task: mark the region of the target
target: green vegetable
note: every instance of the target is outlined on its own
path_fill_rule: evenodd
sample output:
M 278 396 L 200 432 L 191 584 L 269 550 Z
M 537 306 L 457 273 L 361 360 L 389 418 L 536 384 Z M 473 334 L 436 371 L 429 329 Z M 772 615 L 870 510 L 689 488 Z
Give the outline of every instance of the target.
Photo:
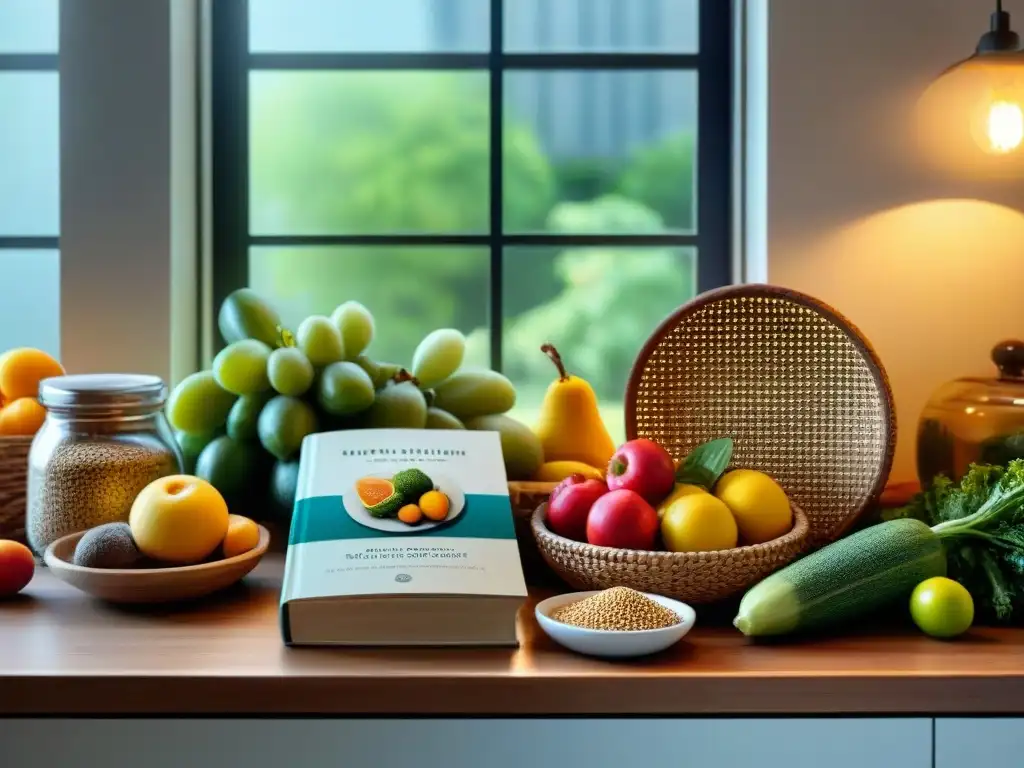
M 945 540 L 950 576 L 966 587 L 973 597 L 979 616 L 989 621 L 1012 623 L 1024 619 L 1024 460 L 1016 459 L 1005 465 L 972 465 L 958 484 L 945 477 L 937 477 L 926 490 L 915 497 L 907 506 L 882 513 L 885 519 L 912 517 L 927 523 Z
M 395 474 L 392 481 L 397 492 L 405 497 L 414 501 L 425 493 L 434 489 L 434 484 L 430 477 L 417 468 L 408 468 Z
M 385 499 L 372 506 L 366 507 L 368 513 L 375 518 L 385 518 L 397 516 L 398 511 L 405 503 L 405 497 L 400 493 L 396 491 Z
M 810 630 L 865 614 L 898 600 L 907 600 L 914 587 L 924 579 L 949 573 L 969 590 L 982 614 L 1003 622 L 1017 617 L 1024 592 L 1024 460 L 1014 460 L 1006 467 L 973 465 L 958 485 L 941 476 L 906 507 L 886 513 L 886 520 L 829 545 L 766 578 L 744 595 L 734 624 L 746 635 L 768 635 Z
M 917 520 L 907 519 L 882 523 L 862 530 L 833 543 L 771 575 L 750 589 L 742 598 L 734 625 L 748 636 L 777 635 L 814 629 L 867 613 L 893 600 L 907 597 L 920 582 L 928 578 L 946 575 L 946 561 L 941 540 L 928 526 Z

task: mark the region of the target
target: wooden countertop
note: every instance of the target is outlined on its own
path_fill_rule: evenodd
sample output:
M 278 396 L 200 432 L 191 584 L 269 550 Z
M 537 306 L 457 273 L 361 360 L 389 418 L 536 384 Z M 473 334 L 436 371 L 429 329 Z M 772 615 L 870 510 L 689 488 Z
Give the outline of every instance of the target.
M 421 714 L 440 715 L 860 713 L 893 714 L 1024 713 L 1024 631 L 979 629 L 957 643 L 938 642 L 908 631 L 782 644 L 754 644 L 727 627 L 699 626 L 675 648 L 653 659 L 609 663 L 572 655 L 546 639 L 532 618 L 532 604 L 519 615 L 520 649 L 437 649 L 423 650 L 317 649 L 283 647 L 277 624 L 277 595 L 282 565 L 280 555 L 270 555 L 239 587 L 185 610 L 122 609 L 101 604 L 62 584 L 41 567 L 23 596 L 0 604 L 0 715 L 81 714 Z

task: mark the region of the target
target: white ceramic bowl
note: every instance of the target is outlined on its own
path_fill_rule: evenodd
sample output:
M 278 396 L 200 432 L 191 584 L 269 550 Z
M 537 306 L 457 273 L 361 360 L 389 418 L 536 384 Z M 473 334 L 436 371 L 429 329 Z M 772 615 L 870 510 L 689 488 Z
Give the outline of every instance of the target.
M 694 609 L 685 603 L 655 594 L 643 593 L 649 598 L 676 613 L 680 619 L 679 623 L 668 627 L 650 630 L 627 631 L 617 630 L 599 630 L 577 627 L 554 620 L 550 616 L 558 608 L 566 604 L 585 599 L 600 592 L 600 590 L 568 593 L 551 597 L 537 604 L 535 611 L 537 621 L 546 634 L 556 642 L 571 650 L 588 655 L 609 658 L 624 658 L 648 655 L 667 649 L 687 634 L 694 625 L 696 617 Z

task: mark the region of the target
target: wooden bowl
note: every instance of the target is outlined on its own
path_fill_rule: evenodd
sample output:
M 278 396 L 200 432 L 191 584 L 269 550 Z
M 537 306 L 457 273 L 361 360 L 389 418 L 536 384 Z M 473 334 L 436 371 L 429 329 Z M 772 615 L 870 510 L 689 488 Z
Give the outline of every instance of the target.
M 159 568 L 119 569 L 104 569 L 78 566 L 71 562 L 76 546 L 85 531 L 67 535 L 51 543 L 44 552 L 44 561 L 54 576 L 85 593 L 106 601 L 118 603 L 163 603 L 199 598 L 230 586 L 248 574 L 258 563 L 269 547 L 271 533 L 264 527 L 259 525 L 260 533 L 259 541 L 254 549 L 234 557 L 195 565 Z
M 561 578 L 577 590 L 602 590 L 619 585 L 693 604 L 706 604 L 729 598 L 741 593 L 775 571 L 788 564 L 804 551 L 809 533 L 808 517 L 797 504 L 792 504 L 794 523 L 790 531 L 775 539 L 761 544 L 745 545 L 725 550 L 685 553 L 623 549 L 599 546 L 568 539 L 552 532 L 545 523 L 547 504 L 541 504 L 532 517 L 532 529 L 542 557 Z

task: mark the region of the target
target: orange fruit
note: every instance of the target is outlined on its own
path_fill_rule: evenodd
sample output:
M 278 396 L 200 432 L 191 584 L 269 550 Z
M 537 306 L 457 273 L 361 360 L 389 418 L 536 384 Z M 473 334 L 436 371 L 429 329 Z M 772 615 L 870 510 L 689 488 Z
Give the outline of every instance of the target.
M 35 562 L 31 551 L 24 544 L 11 540 L 0 540 L 0 598 L 16 594 L 28 584 L 34 574 Z
M 258 525 L 252 519 L 236 514 L 229 514 L 227 531 L 222 544 L 224 558 L 234 557 L 254 549 L 258 545 L 260 533 Z
M 397 514 L 399 520 L 407 524 L 412 525 L 419 523 L 422 517 L 422 511 L 416 504 L 409 504 L 402 507 Z
M 6 401 L 10 401 L 25 397 L 38 397 L 39 382 L 48 377 L 65 375 L 65 370 L 59 362 L 41 350 L 30 348 L 14 348 L 0 355 L 0 392 Z
M 0 410 L 0 435 L 12 436 L 16 435 L 25 436 L 34 435 L 42 425 L 47 413 L 41 404 L 33 397 L 21 397 L 6 404 Z
M 392 482 L 386 479 L 370 477 L 365 477 L 356 481 L 355 488 L 361 503 L 368 508 L 377 505 L 392 496 L 395 491 Z
M 429 520 L 436 521 L 440 521 L 445 519 L 449 511 L 449 498 L 441 491 L 434 490 L 426 493 L 421 496 L 419 502 L 419 506 L 423 513 Z

